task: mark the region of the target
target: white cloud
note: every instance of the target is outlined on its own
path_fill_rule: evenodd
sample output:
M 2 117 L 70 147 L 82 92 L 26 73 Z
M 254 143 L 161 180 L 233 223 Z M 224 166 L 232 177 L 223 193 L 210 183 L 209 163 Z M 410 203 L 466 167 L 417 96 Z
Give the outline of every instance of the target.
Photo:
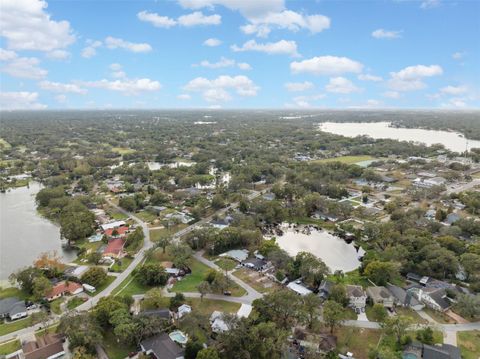
M 326 94 L 315 94 L 317 95 L 303 96 L 297 96 L 292 99 L 293 103 L 288 103 L 287 102 L 286 107 L 294 107 L 305 108 L 312 107 L 311 102 L 312 101 L 316 101 L 325 98 Z
M 450 86 L 450 85 L 440 89 L 440 92 L 444 94 L 453 95 L 459 95 L 467 92 L 468 90 L 466 86 Z
M 24 110 L 41 109 L 45 109 L 47 106 L 38 102 L 38 92 L 30 92 L 22 91 L 20 92 L 0 92 L 0 108 L 3 110 Z
M 313 88 L 314 87 L 313 83 L 309 82 L 310 81 L 307 81 L 303 82 L 289 82 L 284 85 L 287 90 L 291 92 L 299 92 L 308 90 Z
M 226 58 L 225 57 L 221 57 L 221 58 L 218 62 L 212 63 L 206 60 L 201 61 L 199 64 L 195 64 L 192 66 L 196 67 L 201 66 L 199 67 L 204 67 L 212 69 L 231 67 L 235 66 L 235 60 Z
M 396 99 L 400 98 L 401 96 L 399 92 L 395 91 L 387 91 L 382 94 L 382 95 L 387 98 Z
M 66 95 L 62 94 L 61 94 L 59 95 L 58 95 L 54 97 L 57 102 L 60 103 L 65 103 L 67 99 Z
M 252 69 L 252 66 L 250 64 L 243 62 L 239 63 L 237 63 L 237 65 L 239 69 L 247 71 Z
M 115 38 L 110 36 L 105 39 L 105 45 L 110 49 L 115 49 L 119 48 L 127 50 L 132 52 L 139 53 L 148 52 L 152 50 L 152 47 L 147 43 L 135 43 L 129 42 L 119 38 Z
M 240 47 L 236 45 L 231 46 L 231 49 L 236 52 L 252 51 L 263 52 L 269 54 L 286 54 L 292 56 L 299 56 L 297 52 L 297 45 L 295 41 L 281 40 L 277 42 L 262 43 L 258 43 L 254 40 L 249 40 Z
M 329 83 L 325 86 L 325 90 L 329 92 L 336 93 L 347 94 L 360 91 L 360 89 L 354 85 L 351 81 L 343 77 L 336 77 L 334 78 L 330 78 Z
M 202 77 L 198 77 L 190 81 L 184 88 L 186 91 L 201 92 L 205 100 L 209 102 L 221 102 L 230 100 L 232 98 L 228 90 L 234 90 L 239 96 L 255 96 L 259 88 L 254 84 L 252 80 L 245 76 L 241 75 L 232 77 L 232 76 L 223 75 L 211 80 Z
M 181 94 L 177 96 L 178 99 L 183 100 L 190 100 L 191 98 L 192 97 L 188 94 Z
M 465 52 L 456 52 L 452 54 L 452 58 L 455 60 L 459 60 L 463 59 L 464 55 L 465 57 Z
M 118 71 L 122 69 L 122 65 L 118 63 L 113 63 L 109 65 L 110 70 L 114 71 Z
M 221 24 L 221 16 L 217 14 L 211 15 L 205 15 L 201 12 L 197 11 L 187 15 L 183 15 L 178 18 L 178 22 L 180 25 L 188 27 L 200 25 L 217 25 Z
M 58 21 L 52 20 L 49 14 L 44 11 L 48 6 L 46 1 L 38 0 L 2 0 L 1 4 L 0 19 L 0 35 L 6 39 L 8 48 L 15 50 L 33 50 L 49 52 L 58 49 L 64 49 L 75 41 L 75 37 L 68 21 Z
M 428 77 L 437 76 L 443 74 L 443 69 L 438 65 L 432 65 L 428 66 L 422 65 L 417 65 L 413 66 L 410 66 L 403 69 L 398 72 L 391 72 L 390 74 L 391 78 L 388 83 L 390 89 L 397 91 L 413 91 L 422 89 L 426 87 L 426 85 L 422 80 L 423 78 Z
M 58 60 L 65 60 L 69 58 L 71 54 L 68 51 L 64 50 L 57 49 L 47 53 L 46 56 L 51 59 Z
M 177 21 L 173 19 L 166 16 L 161 16 L 155 13 L 151 13 L 146 11 L 142 11 L 137 14 L 138 19 L 142 21 L 151 23 L 153 26 L 158 27 L 165 28 L 169 28 L 176 25 Z
M 121 65 L 117 63 L 112 63 L 109 67 L 112 71 L 111 76 L 114 78 L 120 79 L 122 78 L 126 78 L 126 74 L 122 69 L 122 65 Z
M 96 55 L 96 50 L 97 48 L 102 46 L 103 45 L 101 41 L 87 40 L 87 45 L 86 47 L 82 49 L 81 54 L 82 57 L 86 58 L 90 58 Z
M 112 81 L 104 79 L 96 81 L 82 82 L 83 85 L 87 87 L 97 88 L 120 92 L 124 93 L 128 95 L 135 95 L 144 92 L 157 91 L 161 89 L 161 84 L 157 81 L 146 78 L 141 79 L 134 79 L 116 80 Z
M 46 77 L 48 71 L 38 66 L 40 62 L 37 58 L 31 57 L 19 57 L 14 51 L 8 50 L 0 49 L 0 60 L 4 62 L 0 71 L 9 75 L 13 77 L 19 78 L 32 79 L 37 80 Z
M 216 38 L 209 38 L 203 42 L 203 45 L 211 47 L 215 47 L 221 45 L 222 43 L 222 41 Z
M 318 33 L 330 27 L 330 20 L 328 17 L 319 14 L 315 15 L 305 15 L 289 10 L 285 10 L 281 12 L 269 13 L 262 17 L 249 18 L 249 23 L 241 27 L 241 30 L 246 34 L 250 35 L 255 34 L 260 37 L 265 37 L 270 33 L 272 28 L 287 29 L 295 32 L 301 29 L 307 29 L 312 33 Z
M 259 1 L 247 0 L 179 0 L 180 5 L 185 8 L 192 9 L 212 8 L 217 5 L 223 6 L 231 10 L 239 11 L 243 16 L 248 17 L 262 16 L 272 12 L 277 12 L 284 9 L 284 0 L 263 0 Z
M 425 9 L 429 9 L 434 8 L 439 6 L 441 2 L 439 1 L 441 0 L 425 0 L 421 2 L 420 8 Z
M 362 81 L 366 81 L 379 82 L 383 81 L 383 79 L 382 77 L 369 74 L 361 74 L 357 76 L 358 79 Z
M 317 75 L 337 75 L 345 73 L 360 73 L 363 68 L 363 64 L 345 57 L 327 56 L 321 56 L 297 62 L 293 62 L 290 64 L 290 68 L 293 73 L 311 73 Z
M 382 29 L 378 29 L 374 31 L 371 33 L 372 37 L 379 39 L 392 39 L 401 38 L 401 35 L 402 31 L 395 31 Z
M 196 67 L 204 67 L 212 69 L 217 69 L 237 66 L 239 69 L 244 70 L 250 70 L 253 68 L 247 63 L 237 63 L 235 60 L 226 58 L 225 57 L 221 57 L 219 61 L 212 63 L 210 61 L 206 60 L 201 61 L 199 64 L 194 64 L 191 66 Z
M 450 108 L 463 108 L 467 107 L 467 104 L 463 98 L 452 98 L 447 101 L 449 102 L 443 103 L 441 105 L 441 107 Z
M 162 16 L 156 13 L 146 11 L 142 11 L 137 14 L 138 19 L 144 22 L 147 22 L 151 24 L 156 27 L 163 28 L 169 28 L 177 25 L 189 27 L 193 26 L 202 25 L 219 25 L 221 22 L 221 16 L 217 14 L 209 15 L 205 15 L 201 12 L 197 11 L 189 14 L 180 16 L 176 19 L 170 18 L 166 16 Z
M 87 93 L 87 90 L 83 88 L 76 84 L 70 83 L 62 83 L 47 81 L 42 81 L 38 84 L 41 89 L 53 92 L 62 93 L 70 93 L 81 94 L 83 95 Z

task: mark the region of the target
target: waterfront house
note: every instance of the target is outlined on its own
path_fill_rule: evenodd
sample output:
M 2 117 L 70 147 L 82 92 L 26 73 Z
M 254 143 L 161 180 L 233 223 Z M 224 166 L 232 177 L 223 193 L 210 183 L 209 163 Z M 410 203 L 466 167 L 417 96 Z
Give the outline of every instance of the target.
M 83 287 L 80 283 L 63 281 L 58 283 L 52 288 L 52 289 L 46 296 L 47 301 L 52 301 L 65 295 L 76 295 L 82 292 L 83 292 Z
M 288 283 L 287 288 L 288 288 L 293 291 L 298 295 L 303 296 L 305 296 L 311 293 L 312 293 L 312 291 L 304 285 L 302 281 L 299 278 L 298 280 Z
M 394 298 L 390 292 L 386 287 L 382 286 L 372 286 L 367 288 L 366 292 L 369 298 L 371 298 L 374 304 L 380 304 L 384 306 L 386 308 L 392 308 L 394 305 Z
M 184 359 L 184 349 L 172 340 L 169 335 L 165 333 L 161 333 L 147 339 L 143 340 L 140 344 L 142 351 L 146 354 L 156 359 Z
M 365 311 L 367 296 L 365 292 L 362 287 L 363 286 L 355 285 L 347 285 L 346 288 L 347 296 L 349 300 L 349 307 L 353 309 L 355 312 L 360 313 Z
M 27 309 L 24 301 L 16 297 L 9 297 L 0 300 L 0 319 L 5 319 L 14 320 L 22 318 L 29 316 L 28 315 Z

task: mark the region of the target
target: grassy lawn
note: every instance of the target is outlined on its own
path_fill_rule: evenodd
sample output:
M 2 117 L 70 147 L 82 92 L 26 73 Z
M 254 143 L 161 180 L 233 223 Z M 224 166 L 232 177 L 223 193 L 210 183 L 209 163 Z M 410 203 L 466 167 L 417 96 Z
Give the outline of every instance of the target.
M 112 295 L 126 295 L 143 294 L 153 287 L 146 286 L 140 283 L 136 277 L 134 277 L 130 274 L 119 286 L 112 291 Z
M 340 353 L 346 354 L 346 352 L 352 352 L 355 358 L 360 359 L 368 359 L 368 352 L 371 347 L 376 347 L 381 337 L 381 332 L 378 330 L 350 327 L 342 327 L 334 331 L 338 338 L 337 347 Z
M 210 316 L 212 312 L 216 310 L 227 313 L 236 313 L 239 309 L 241 305 L 240 303 L 236 303 L 219 300 L 203 299 L 203 302 L 198 298 L 189 298 L 185 301 L 192 306 L 192 310 L 199 312 L 205 315 Z
M 72 310 L 80 305 L 84 303 L 84 302 L 81 298 L 77 297 L 74 297 L 74 298 L 68 301 L 67 306 L 68 310 Z
M 261 293 L 269 293 L 279 289 L 279 285 L 270 280 L 264 280 L 265 283 L 271 284 L 271 286 L 266 286 L 261 282 L 257 281 L 258 275 L 256 272 L 243 268 L 239 269 L 232 273 L 234 275 L 252 287 L 256 290 Z
M 428 321 L 419 316 L 416 311 L 413 310 L 409 308 L 396 307 L 395 310 L 396 311 L 398 315 L 400 315 L 408 317 L 412 320 L 413 323 L 418 324 L 426 324 L 429 322 Z
M 165 237 L 171 236 L 182 229 L 186 228 L 189 225 L 185 224 L 177 224 L 179 225 L 172 226 L 169 228 L 164 228 L 154 229 L 150 230 L 150 240 L 153 242 L 158 241 L 160 238 Z
M 135 346 L 130 346 L 118 341 L 112 332 L 110 331 L 105 333 L 103 341 L 103 347 L 107 354 L 110 359 L 123 359 L 127 357 L 130 352 L 135 352 L 136 350 Z
M 224 270 L 230 271 L 230 270 L 234 269 L 237 264 L 234 260 L 227 258 L 220 258 L 215 261 L 215 264 Z
M 26 299 L 28 298 L 28 294 L 15 287 L 10 287 L 6 288 L 1 288 L 0 291 L 0 299 L 3 299 L 9 297 L 17 297 L 20 299 Z
M 113 147 L 111 150 L 113 151 L 111 152 L 115 152 L 121 155 L 128 154 L 130 154 L 136 152 L 136 150 L 130 148 L 122 147 Z
M 142 221 L 147 222 L 152 222 L 159 217 L 156 216 L 156 215 L 150 212 L 146 211 L 140 211 L 136 213 L 135 212 L 135 216 L 139 217 Z
M 433 336 L 434 344 L 443 344 L 444 341 L 443 332 L 438 330 L 433 330 Z M 412 339 L 414 342 L 416 339 L 416 332 L 414 331 L 407 331 L 407 335 L 409 335 Z
M 89 295 L 93 297 L 94 296 L 101 292 L 106 288 L 114 281 L 116 277 L 107 275 L 106 279 L 105 280 L 100 286 L 96 287 L 96 291 L 93 293 L 85 292 Z
M 109 208 L 106 212 L 109 216 L 116 220 L 125 220 L 129 217 L 127 215 L 113 208 Z
M 452 319 L 445 314 L 427 307 L 423 310 L 436 321 L 439 323 L 444 324 L 454 324 L 457 322 Z
M 349 308 L 345 308 L 344 311 L 344 319 L 347 320 L 357 320 L 358 316 L 356 312 L 353 309 Z
M 340 283 L 345 285 L 349 284 L 354 285 L 360 285 L 364 287 L 367 287 L 371 285 L 371 283 L 369 283 L 367 279 L 359 274 L 358 270 L 354 270 L 354 271 L 346 273 L 345 273 L 343 277 L 337 277 L 333 275 L 329 275 L 327 278 L 335 283 Z
M 480 356 L 480 331 L 476 330 L 477 331 L 472 331 L 458 332 L 457 335 L 458 345 L 461 351 L 462 358 L 467 359 L 478 359 Z
M 0 336 L 22 329 L 26 328 L 32 325 L 32 323 L 31 318 L 24 318 L 26 319 L 22 319 L 11 322 L 7 322 L 2 324 L 0 324 Z
M 51 302 L 50 303 L 50 307 L 51 311 L 55 314 L 61 314 L 61 309 L 60 307 L 63 302 L 64 302 L 65 298 L 61 297 L 57 299 L 56 299 Z
M 367 155 L 360 155 L 356 156 L 343 156 L 332 158 L 318 160 L 310 161 L 313 163 L 321 163 L 336 162 L 340 162 L 346 164 L 354 164 L 358 162 L 366 161 L 375 159 L 374 158 L 374 157 Z
M 21 349 L 21 345 L 20 340 L 14 340 L 7 342 L 0 345 L 0 355 L 7 355 Z
M 113 272 L 122 272 L 130 265 L 133 260 L 133 258 L 129 258 L 125 257 L 120 260 L 116 260 L 112 267 L 109 269 Z
M 197 286 L 205 279 L 206 275 L 210 268 L 197 260 L 193 258 L 189 261 L 189 266 L 192 272 L 192 273 L 186 276 L 182 280 L 177 282 L 172 288 L 172 292 L 197 292 Z

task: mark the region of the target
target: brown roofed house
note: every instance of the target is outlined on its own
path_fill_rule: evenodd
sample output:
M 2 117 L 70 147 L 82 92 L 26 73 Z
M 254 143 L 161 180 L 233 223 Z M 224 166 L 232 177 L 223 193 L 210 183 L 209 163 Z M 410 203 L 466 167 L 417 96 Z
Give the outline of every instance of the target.
M 63 345 L 63 337 L 58 334 L 44 334 L 46 335 L 36 337 L 36 341 L 31 341 L 26 343 L 22 345 L 22 349 L 24 353 L 26 359 L 51 359 L 58 358 L 62 357 L 65 353 Z

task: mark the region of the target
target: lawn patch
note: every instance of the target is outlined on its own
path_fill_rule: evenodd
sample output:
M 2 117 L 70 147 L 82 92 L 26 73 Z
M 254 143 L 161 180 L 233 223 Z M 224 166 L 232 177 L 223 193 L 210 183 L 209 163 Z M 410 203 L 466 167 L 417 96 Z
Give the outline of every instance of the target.
M 192 272 L 184 277 L 184 278 L 176 283 L 173 287 L 171 291 L 174 292 L 198 292 L 197 287 L 205 278 L 210 268 L 204 264 L 193 258 L 189 262 L 189 266 Z
M 91 293 L 87 292 L 88 295 L 93 297 L 94 296 L 95 296 L 101 292 L 106 288 L 114 281 L 116 277 L 109 275 L 108 274 L 105 280 L 102 284 L 97 287 L 96 286 L 96 291 L 93 293 Z
M 105 350 L 109 359 L 123 359 L 128 357 L 129 353 L 137 351 L 135 346 L 127 345 L 116 338 L 112 332 L 109 331 L 105 333 L 103 340 L 103 347 Z
M 18 340 L 14 340 L 1 344 L 0 347 L 0 355 L 7 355 L 12 353 L 20 349 L 21 349 L 21 345 L 20 340 L 16 339 Z
M 241 306 L 241 304 L 239 303 L 230 302 L 219 300 L 205 299 L 201 300 L 198 298 L 189 298 L 185 301 L 191 306 L 192 306 L 192 310 L 208 316 L 210 316 L 213 311 L 218 311 L 226 313 L 237 313 Z
M 323 163 L 336 162 L 340 162 L 346 164 L 356 164 L 354 163 L 373 160 L 376 158 L 368 155 L 359 155 L 357 156 L 343 156 L 331 158 L 316 160 L 309 162 L 312 163 Z
M 9 288 L 4 288 L 0 289 L 0 299 L 3 299 L 9 297 L 16 297 L 20 299 L 26 299 L 30 296 L 28 294 L 19 289 L 15 287 L 7 287 Z
M 341 327 L 334 332 L 337 336 L 338 343 L 337 347 L 340 353 L 346 354 L 348 352 L 352 352 L 355 358 L 368 358 L 369 349 L 377 346 L 381 336 L 381 331 L 369 329 L 350 327 Z
M 0 336 L 8 334 L 28 327 L 32 325 L 32 321 L 31 318 L 24 318 L 26 319 L 22 319 L 11 322 L 7 322 L 2 324 L 0 324 Z
M 227 258 L 220 258 L 215 261 L 215 264 L 224 270 L 229 271 L 230 271 L 235 268 L 237 264 L 234 260 Z
M 467 359 L 478 359 L 480 356 L 480 333 L 479 329 L 474 331 L 457 332 L 458 345 L 461 351 L 462 358 Z

